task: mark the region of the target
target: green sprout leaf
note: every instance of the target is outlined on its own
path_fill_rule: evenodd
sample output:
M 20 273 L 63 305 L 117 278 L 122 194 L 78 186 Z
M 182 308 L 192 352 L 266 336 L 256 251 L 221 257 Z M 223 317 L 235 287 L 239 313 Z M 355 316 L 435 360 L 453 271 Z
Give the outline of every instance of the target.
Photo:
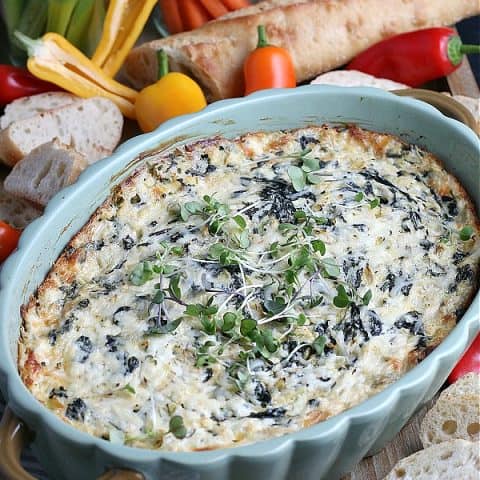
M 165 293 L 162 291 L 160 290 L 156 292 L 152 300 L 152 303 L 157 304 L 162 304 L 165 298 Z
M 182 417 L 178 415 L 174 415 L 176 416 L 171 417 L 169 424 L 169 433 L 171 433 L 178 439 L 182 439 L 186 437 L 187 431 Z
M 247 224 L 245 218 L 241 215 L 237 215 L 233 217 L 233 219 L 235 222 L 242 230 L 246 228 Z
M 473 235 L 474 231 L 472 227 L 469 225 L 465 226 L 459 231 L 459 236 L 462 241 L 466 241 L 470 240 Z
M 175 275 L 170 278 L 169 286 L 169 290 L 172 296 L 178 300 L 182 299 L 181 298 L 181 290 L 179 286 L 180 279 L 180 275 Z
M 234 328 L 236 324 L 237 316 L 235 313 L 231 312 L 226 312 L 223 316 L 223 323 L 221 327 L 222 333 L 226 333 L 230 331 Z
M 136 394 L 136 390 L 129 384 L 128 384 L 124 386 L 122 390 L 123 390 L 131 394 Z
M 272 314 L 277 314 L 284 310 L 286 303 L 285 299 L 282 297 L 275 297 L 275 298 L 268 300 L 264 301 L 264 306 L 267 311 Z
M 240 332 L 243 336 L 247 336 L 253 332 L 256 329 L 257 323 L 254 319 L 248 318 L 244 319 L 242 319 L 240 328 Z
M 370 302 L 372 298 L 372 291 L 369 289 L 364 295 L 362 298 L 362 302 L 364 306 L 367 306 Z
M 355 195 L 354 200 L 358 202 L 362 201 L 364 197 L 364 193 L 363 192 L 359 192 Z
M 337 296 L 334 297 L 333 302 L 336 307 L 340 308 L 344 308 L 351 304 L 351 300 L 345 289 L 346 288 L 342 285 L 338 285 L 337 288 Z
M 297 192 L 301 191 L 305 188 L 306 184 L 306 176 L 304 172 L 303 172 L 301 168 L 294 166 L 290 166 L 287 171 L 288 174 L 292 182 L 292 186 Z
M 152 263 L 148 261 L 143 261 L 135 266 L 129 277 L 131 283 L 136 286 L 140 286 L 151 280 L 153 278 L 154 274 Z
M 319 252 L 322 256 L 326 253 L 326 247 L 323 241 L 317 239 L 312 241 L 311 244 L 312 247 L 315 252 Z
M 167 324 L 156 327 L 149 328 L 146 334 L 147 336 L 162 335 L 166 334 L 171 333 L 176 330 L 182 321 L 184 319 L 181 317 L 179 318 L 167 323 Z
M 322 263 L 325 273 L 330 277 L 335 278 L 339 276 L 341 272 L 339 267 L 333 258 L 325 258 L 323 260 L 322 258 Z
M 312 349 L 313 348 L 317 355 L 322 355 L 324 352 L 324 348 L 326 344 L 326 337 L 321 335 L 320 335 L 313 341 L 312 345 Z
M 375 198 L 369 202 L 370 208 L 371 209 L 373 209 L 379 206 L 380 204 L 380 200 L 379 198 Z

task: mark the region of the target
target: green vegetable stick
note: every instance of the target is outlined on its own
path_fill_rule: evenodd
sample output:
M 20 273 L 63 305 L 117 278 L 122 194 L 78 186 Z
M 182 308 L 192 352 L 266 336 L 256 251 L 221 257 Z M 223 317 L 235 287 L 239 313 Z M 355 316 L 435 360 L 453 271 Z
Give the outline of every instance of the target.
M 86 48 L 88 44 L 87 40 L 88 32 L 95 4 L 97 0 L 80 0 L 77 4 L 72 14 L 66 33 L 66 37 L 72 44 L 76 46 L 86 54 Z
M 9 39 L 11 38 L 13 31 L 17 28 L 24 6 L 25 0 L 3 0 L 3 4 L 2 8 L 4 21 L 6 25 Z
M 83 48 L 87 56 L 91 57 L 95 50 L 102 34 L 105 17 L 106 13 L 105 2 L 102 0 L 96 0 L 94 3 L 94 7 L 90 21 L 90 25 L 87 33 L 85 39 L 85 43 L 82 48 Z
M 70 21 L 73 12 L 78 1 L 79 0 L 48 0 L 47 32 L 54 32 L 64 36 Z M 81 0 L 82 4 L 85 0 Z

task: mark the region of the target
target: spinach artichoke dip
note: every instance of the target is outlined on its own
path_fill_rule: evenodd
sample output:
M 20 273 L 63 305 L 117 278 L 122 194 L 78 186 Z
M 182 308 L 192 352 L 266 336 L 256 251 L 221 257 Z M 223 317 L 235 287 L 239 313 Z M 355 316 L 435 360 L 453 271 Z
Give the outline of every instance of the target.
M 65 422 L 87 433 L 129 446 L 176 451 L 216 449 L 279 436 L 317 423 L 360 403 L 398 379 L 441 342 L 465 310 L 477 287 L 480 227 L 470 200 L 455 178 L 446 172 L 433 155 L 390 136 L 351 127 L 320 126 L 291 131 L 251 133 L 235 139 L 214 138 L 161 152 L 146 152 L 141 168 L 119 185 L 79 233 L 72 239 L 22 313 L 23 323 L 19 345 L 19 372 L 33 395 Z

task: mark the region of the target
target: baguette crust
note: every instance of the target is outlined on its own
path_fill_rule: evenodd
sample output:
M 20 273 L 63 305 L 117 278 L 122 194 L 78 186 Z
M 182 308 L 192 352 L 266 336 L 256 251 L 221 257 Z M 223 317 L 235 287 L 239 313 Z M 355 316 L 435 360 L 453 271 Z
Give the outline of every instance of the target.
M 209 23 L 196 30 L 153 41 L 136 48 L 128 56 L 125 65 L 125 73 L 135 87 L 141 88 L 156 81 L 157 75 L 156 51 L 163 48 L 170 57 L 172 70 L 182 71 L 191 75 L 200 83 L 209 101 L 232 97 L 241 96 L 244 90 L 242 69 L 245 58 L 256 46 L 258 25 L 265 24 L 270 44 L 287 47 L 293 59 L 298 83 L 308 80 L 321 73 L 343 65 L 359 53 L 375 43 L 395 34 L 417 29 L 452 24 L 464 18 L 480 13 L 480 3 L 470 0 L 290 0 L 264 2 Z

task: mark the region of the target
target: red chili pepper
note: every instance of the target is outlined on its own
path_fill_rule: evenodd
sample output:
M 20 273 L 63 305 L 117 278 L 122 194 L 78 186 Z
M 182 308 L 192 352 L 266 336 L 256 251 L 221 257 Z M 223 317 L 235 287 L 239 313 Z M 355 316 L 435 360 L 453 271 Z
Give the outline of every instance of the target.
M 250 53 L 245 62 L 244 66 L 245 88 L 245 95 L 263 89 L 274 88 L 291 88 L 296 86 L 295 72 L 292 60 L 289 53 L 286 49 L 268 44 L 266 36 L 265 27 L 261 24 L 258 28 L 258 44 L 256 49 Z
M 45 92 L 62 90 L 57 86 L 55 85 L 37 78 L 31 74 L 26 70 L 22 68 L 9 65 L 0 65 L 0 105 L 5 105 L 16 99 Z
M 474 341 L 455 367 L 448 378 L 449 383 L 453 383 L 466 374 L 472 372 L 480 373 L 480 334 L 478 334 Z
M 438 27 L 409 32 L 394 36 L 376 44 L 357 56 L 346 68 L 350 70 L 358 70 L 382 78 L 386 78 L 415 87 L 419 86 L 427 82 L 449 74 L 459 67 L 465 54 L 480 53 L 480 45 L 464 45 L 454 30 L 446 27 Z

